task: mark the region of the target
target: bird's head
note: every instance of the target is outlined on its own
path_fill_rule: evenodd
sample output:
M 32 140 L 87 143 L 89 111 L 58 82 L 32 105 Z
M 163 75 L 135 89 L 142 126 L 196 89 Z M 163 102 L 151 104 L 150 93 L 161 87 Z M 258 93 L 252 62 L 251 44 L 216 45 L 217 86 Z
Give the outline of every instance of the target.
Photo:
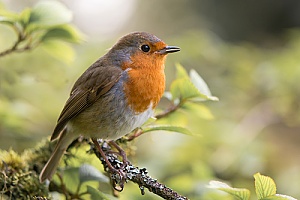
M 121 61 L 121 67 L 124 69 L 128 68 L 137 69 L 146 68 L 159 69 L 163 68 L 166 55 L 170 53 L 176 52 L 180 51 L 180 48 L 175 46 L 169 46 L 164 42 L 160 39 L 153 35 L 149 33 L 143 32 L 133 32 L 122 37 L 112 48 L 109 53 L 109 54 L 115 58 L 111 59 L 120 59 L 117 61 Z

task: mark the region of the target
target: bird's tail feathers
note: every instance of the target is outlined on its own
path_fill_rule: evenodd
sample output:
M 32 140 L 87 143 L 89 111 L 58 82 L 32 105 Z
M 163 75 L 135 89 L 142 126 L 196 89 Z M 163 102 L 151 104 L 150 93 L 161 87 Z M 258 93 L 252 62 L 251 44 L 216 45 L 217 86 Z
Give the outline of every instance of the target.
M 67 133 L 66 129 L 64 129 L 55 148 L 55 149 L 47 163 L 46 163 L 39 176 L 40 182 L 44 182 L 46 179 L 51 180 L 51 179 L 55 172 L 64 153 L 67 148 L 75 138 L 74 137 L 73 138 L 71 133 Z

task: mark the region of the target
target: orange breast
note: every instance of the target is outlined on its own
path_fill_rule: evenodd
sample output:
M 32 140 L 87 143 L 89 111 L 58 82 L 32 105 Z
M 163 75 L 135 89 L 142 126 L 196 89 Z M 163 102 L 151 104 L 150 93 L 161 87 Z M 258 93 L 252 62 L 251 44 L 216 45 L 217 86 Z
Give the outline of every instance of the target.
M 131 70 L 128 72 L 130 77 L 124 88 L 128 103 L 133 110 L 137 113 L 144 112 L 152 103 L 152 107 L 155 108 L 160 100 L 163 94 L 165 87 L 165 78 L 163 73 L 152 73 L 143 71 L 143 73 L 137 70 Z
M 154 109 L 160 100 L 164 92 L 165 88 L 164 60 L 164 57 L 159 57 L 151 59 L 144 57 L 135 56 L 130 64 L 126 64 L 122 67 L 123 69 L 130 68 L 128 72 L 129 79 L 125 84 L 124 89 L 127 100 L 129 105 L 136 113 L 140 113 L 145 111 L 151 104 Z

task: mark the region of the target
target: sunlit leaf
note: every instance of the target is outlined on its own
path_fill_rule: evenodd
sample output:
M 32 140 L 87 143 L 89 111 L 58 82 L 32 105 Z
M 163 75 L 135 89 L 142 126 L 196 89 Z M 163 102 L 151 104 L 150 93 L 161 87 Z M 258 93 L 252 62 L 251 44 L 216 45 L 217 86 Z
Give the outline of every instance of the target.
M 80 183 L 87 181 L 95 180 L 101 182 L 109 182 L 109 181 L 108 177 L 103 174 L 97 169 L 91 165 L 87 164 L 84 164 L 80 166 L 79 171 L 79 177 Z
M 70 10 L 64 5 L 58 1 L 54 1 L 46 0 L 44 1 L 40 1 L 33 7 L 29 22 L 35 24 L 37 24 L 41 26 L 50 26 L 63 24 L 68 23 L 70 22 L 72 18 L 72 14 Z
M 102 193 L 102 192 L 90 186 L 87 186 L 87 193 L 90 194 L 92 200 L 116 200 L 118 199 L 110 195 Z
M 189 78 L 188 74 L 185 69 L 181 64 L 177 63 L 176 62 L 175 68 L 176 66 L 176 77 L 177 79 L 184 78 Z
M 170 125 L 179 126 L 185 127 L 188 123 L 187 114 L 183 109 L 180 108 L 174 112 L 169 113 L 168 115 L 156 121 L 156 123 L 161 124 L 166 124 Z
M 3 7 L 0 7 L 0 16 L 3 16 L 13 18 L 13 17 L 16 18 L 18 17 L 18 14 L 14 12 L 10 11 L 9 11 Z
M 188 135 L 193 135 L 189 130 L 183 127 L 167 125 L 154 125 L 152 126 L 148 126 L 144 128 L 143 127 L 143 131 L 144 133 L 154 131 L 162 131 L 160 130 L 167 131 L 176 132 Z
M 211 92 L 208 87 L 207 85 L 200 75 L 193 69 L 191 70 L 190 71 L 190 78 L 192 82 L 200 92 L 208 96 L 211 96 Z
M 210 181 L 209 186 L 207 187 L 217 189 L 228 193 L 232 195 L 241 200 L 248 200 L 250 197 L 250 191 L 248 189 L 240 188 L 233 188 L 228 185 L 225 183 L 218 181 Z
M 18 14 L 17 14 L 13 12 L 11 12 L 3 8 L 0 8 L 0 23 L 9 24 L 11 25 L 18 21 L 19 17 Z
M 194 98 L 201 96 L 201 94 L 195 87 L 188 78 L 179 78 L 181 79 L 177 79 L 172 82 L 170 87 L 170 91 L 172 94 L 173 99 L 177 99 L 177 98 L 181 99 L 185 99 Z M 203 97 L 205 97 L 204 95 Z
M 275 195 L 268 197 L 264 198 L 264 200 L 298 200 L 290 196 L 278 194 L 275 194 Z
M 254 176 L 255 180 L 255 187 L 257 196 L 259 200 L 262 199 L 264 199 L 271 196 L 276 194 L 276 185 L 273 179 L 267 176 L 261 175 L 260 173 L 256 173 Z
M 13 25 L 15 22 L 16 21 L 12 18 L 7 17 L 3 16 L 0 16 L 0 23 L 11 25 Z
M 63 179 L 64 183 L 69 183 L 67 184 L 66 185 L 67 189 L 73 192 L 76 192 L 77 189 L 79 184 L 80 184 L 79 177 L 79 168 L 77 167 L 69 167 L 71 168 L 66 168 L 63 172 Z
M 27 8 L 28 9 L 24 9 L 21 13 L 20 16 L 20 20 L 19 18 L 20 22 L 24 25 L 27 25 L 30 19 L 31 13 L 31 9 Z
M 41 40 L 44 41 L 54 39 L 58 39 L 74 43 L 78 43 L 81 42 L 83 37 L 81 33 L 72 26 L 67 24 L 63 25 L 62 25 L 48 29 L 46 33 L 44 35 Z
M 74 60 L 75 53 L 72 47 L 64 42 L 59 41 L 55 40 L 50 40 L 52 41 L 46 41 L 42 43 L 41 47 L 48 53 L 52 56 L 56 58 L 67 63 L 69 63 Z
M 214 117 L 210 110 L 205 105 L 197 103 L 191 102 L 186 102 L 180 107 L 183 109 L 187 111 L 187 113 L 194 114 L 198 117 L 200 118 L 209 120 L 214 119 Z
M 202 79 L 195 71 L 191 73 L 191 79 L 188 75 L 185 69 L 179 64 L 176 65 L 177 74 L 176 79 L 171 83 L 170 90 L 173 100 L 177 99 L 186 100 L 184 99 L 189 99 L 194 101 L 213 100 L 218 100 L 218 98 L 202 93 L 204 90 L 207 94 L 208 92 L 207 91 L 208 89 L 206 84 Z M 192 81 L 193 78 L 194 84 Z
M 183 66 L 177 63 L 176 66 L 176 79 L 172 82 L 170 87 L 170 91 L 172 95 L 173 100 L 178 98 L 181 99 L 185 99 L 190 98 L 197 97 L 199 94 L 198 90 L 193 86 L 186 71 Z
M 192 69 L 190 72 L 190 79 L 193 84 L 199 91 L 201 93 L 205 95 L 207 96 L 205 97 L 208 97 L 203 100 L 207 99 L 208 98 L 210 100 L 216 101 L 219 99 L 216 97 L 212 96 L 211 92 L 206 83 L 202 78 L 196 71 Z

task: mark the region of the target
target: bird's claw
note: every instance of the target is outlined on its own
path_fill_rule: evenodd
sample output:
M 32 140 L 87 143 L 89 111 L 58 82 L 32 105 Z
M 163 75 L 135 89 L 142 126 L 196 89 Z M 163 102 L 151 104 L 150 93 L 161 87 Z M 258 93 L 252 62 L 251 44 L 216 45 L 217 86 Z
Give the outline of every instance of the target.
M 113 169 L 112 176 L 111 175 L 112 185 L 113 187 L 116 191 L 121 192 L 123 189 L 127 179 L 127 175 L 126 174 L 123 170 L 125 168 L 121 167 L 123 168 L 116 170 L 118 169 Z

